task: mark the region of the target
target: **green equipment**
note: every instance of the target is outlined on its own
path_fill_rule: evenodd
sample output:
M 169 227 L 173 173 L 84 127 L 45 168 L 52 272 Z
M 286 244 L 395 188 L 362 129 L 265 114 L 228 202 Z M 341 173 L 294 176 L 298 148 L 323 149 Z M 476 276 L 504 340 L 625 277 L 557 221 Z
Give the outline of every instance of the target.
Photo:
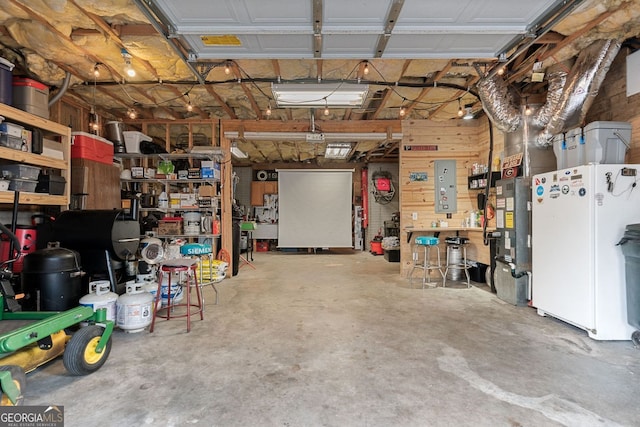
M 13 273 L 5 267 L 16 259 L 5 262 L 0 272 L 0 370 L 0 406 L 10 406 L 21 405 L 24 399 L 23 392 L 26 382 L 25 374 L 62 355 L 65 368 L 71 375 L 87 375 L 99 369 L 106 361 L 111 349 L 111 336 L 114 326 L 113 321 L 107 319 L 106 309 L 102 308 L 95 311 L 91 307 L 79 306 L 62 312 L 42 311 L 22 311 L 18 300 L 20 296 L 15 294 L 10 281 Z M 10 238 L 19 254 L 20 243 L 14 234 L 7 227 L 0 223 L 0 230 Z M 87 326 L 76 328 L 81 323 Z M 69 329 L 76 329 L 72 334 Z

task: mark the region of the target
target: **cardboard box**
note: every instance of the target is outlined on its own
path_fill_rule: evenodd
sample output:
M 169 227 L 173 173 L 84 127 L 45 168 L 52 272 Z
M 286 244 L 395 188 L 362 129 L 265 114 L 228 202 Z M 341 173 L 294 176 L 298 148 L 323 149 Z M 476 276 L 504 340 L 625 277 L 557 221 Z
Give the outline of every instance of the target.
M 216 192 L 216 190 L 214 186 L 208 185 L 201 185 L 198 189 L 198 195 L 201 197 L 214 197 Z
M 177 235 L 182 234 L 182 218 L 178 218 L 174 217 L 166 218 L 158 221 L 158 235 Z
M 180 207 L 185 208 L 196 208 L 198 207 L 197 198 L 195 193 L 182 193 L 181 196 L 181 203 Z
M 142 167 L 131 167 L 131 177 L 134 178 L 144 178 L 144 168 Z

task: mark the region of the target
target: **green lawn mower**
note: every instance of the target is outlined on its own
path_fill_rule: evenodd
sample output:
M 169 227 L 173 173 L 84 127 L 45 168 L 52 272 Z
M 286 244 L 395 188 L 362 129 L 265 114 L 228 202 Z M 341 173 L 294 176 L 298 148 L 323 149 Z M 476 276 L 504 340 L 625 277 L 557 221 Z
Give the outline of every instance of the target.
M 62 355 L 65 368 L 71 375 L 87 375 L 97 370 L 106 362 L 111 348 L 111 336 L 114 326 L 113 321 L 107 319 L 106 309 L 102 308 L 94 311 L 92 307 L 80 306 L 62 311 L 23 311 L 19 301 L 21 294 L 16 295 L 11 280 L 13 275 L 9 267 L 18 257 L 0 265 L 0 351 L 0 385 L 1 391 L 0 406 L 10 406 L 21 405 L 24 399 L 23 392 L 26 382 L 25 374 Z M 19 256 L 21 251 L 19 239 L 5 226 L 0 223 L 0 230 L 9 237 Z

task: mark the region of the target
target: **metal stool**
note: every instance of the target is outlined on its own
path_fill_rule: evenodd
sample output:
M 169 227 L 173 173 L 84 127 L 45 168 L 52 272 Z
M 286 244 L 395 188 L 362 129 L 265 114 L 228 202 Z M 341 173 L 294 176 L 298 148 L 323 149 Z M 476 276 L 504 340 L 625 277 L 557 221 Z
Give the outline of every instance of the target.
M 187 323 L 187 332 L 190 332 L 191 326 L 191 316 L 200 313 L 200 320 L 203 320 L 203 303 L 201 289 L 199 285 L 196 273 L 197 263 L 195 259 L 184 258 L 182 259 L 171 260 L 170 264 L 166 263 L 159 268 L 158 286 L 156 295 L 162 296 L 162 284 L 165 273 L 167 276 L 167 305 L 157 310 L 153 310 L 152 323 L 151 321 L 150 332 L 153 332 L 157 316 L 168 320 L 179 318 L 186 317 Z M 186 273 L 186 277 L 185 282 L 180 285 L 186 288 L 186 299 L 185 303 L 172 303 L 172 274 Z M 197 299 L 197 304 L 191 302 L 191 288 L 195 288 Z M 172 310 L 179 307 L 184 307 L 186 312 L 178 314 L 172 314 Z M 166 311 L 166 314 L 159 314 L 160 311 Z M 192 310 L 195 306 L 196 310 Z
M 412 254 L 413 262 L 412 268 L 409 274 L 410 284 L 412 284 L 414 269 L 423 269 L 423 275 L 422 279 L 423 289 L 426 287 L 435 287 L 438 285 L 431 282 L 431 270 L 438 270 L 444 281 L 444 275 L 442 270 L 440 254 L 438 243 L 439 243 L 439 239 L 435 237 L 425 236 L 420 236 L 415 238 L 415 246 Z M 437 263 L 431 263 L 431 258 L 430 253 L 432 247 L 436 250 L 436 255 Z M 424 258 L 421 264 L 419 261 L 419 249 L 421 246 L 424 250 Z
M 466 278 L 467 287 L 470 288 L 470 276 L 468 271 L 472 266 L 467 262 L 466 249 L 466 245 L 468 241 L 468 238 L 456 236 L 457 237 L 448 237 L 444 240 L 447 245 L 446 261 L 446 265 L 443 282 L 443 287 L 446 287 L 446 279 L 450 269 L 455 271 L 458 270 L 463 270 L 465 274 Z M 452 256 L 458 252 L 460 252 L 461 256 L 457 257 Z

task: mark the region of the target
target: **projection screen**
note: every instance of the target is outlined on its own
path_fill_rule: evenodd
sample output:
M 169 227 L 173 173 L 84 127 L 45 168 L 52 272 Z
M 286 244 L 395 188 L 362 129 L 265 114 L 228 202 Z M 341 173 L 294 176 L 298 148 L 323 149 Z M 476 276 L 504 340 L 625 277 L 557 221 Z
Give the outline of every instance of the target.
M 336 248 L 353 247 L 352 238 L 352 181 L 353 169 L 326 169 L 318 170 L 278 169 L 278 199 L 279 209 L 278 232 L 278 247 L 285 248 Z

